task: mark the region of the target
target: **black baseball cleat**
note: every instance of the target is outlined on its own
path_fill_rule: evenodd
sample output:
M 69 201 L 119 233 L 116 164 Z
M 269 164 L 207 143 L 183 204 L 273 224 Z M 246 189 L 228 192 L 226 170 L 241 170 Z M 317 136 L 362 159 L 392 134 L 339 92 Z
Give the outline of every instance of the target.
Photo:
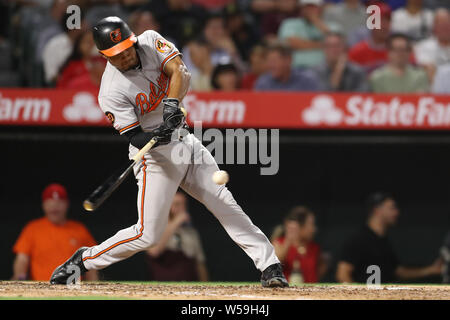
M 289 285 L 286 279 L 283 274 L 282 269 L 282 267 L 280 263 L 276 263 L 271 265 L 265 269 L 262 273 L 261 279 L 261 283 L 263 287 L 289 287 Z
M 69 277 L 74 274 L 77 267 L 80 271 L 80 276 L 88 270 L 84 266 L 82 259 L 82 253 L 89 248 L 87 247 L 81 247 L 63 264 L 57 267 L 54 271 L 51 277 L 50 282 L 52 284 L 68 284 Z M 76 279 L 75 279 L 70 282 L 74 283 Z

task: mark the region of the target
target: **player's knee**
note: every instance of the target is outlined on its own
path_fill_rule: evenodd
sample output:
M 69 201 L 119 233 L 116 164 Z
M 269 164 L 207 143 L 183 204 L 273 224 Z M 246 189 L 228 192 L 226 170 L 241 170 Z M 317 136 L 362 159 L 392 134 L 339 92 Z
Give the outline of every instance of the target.
M 156 244 L 154 237 L 143 235 L 141 238 L 141 249 L 144 250 L 145 250 Z
M 141 238 L 142 248 L 144 250 L 148 249 L 156 244 L 162 235 L 160 232 L 144 232 Z

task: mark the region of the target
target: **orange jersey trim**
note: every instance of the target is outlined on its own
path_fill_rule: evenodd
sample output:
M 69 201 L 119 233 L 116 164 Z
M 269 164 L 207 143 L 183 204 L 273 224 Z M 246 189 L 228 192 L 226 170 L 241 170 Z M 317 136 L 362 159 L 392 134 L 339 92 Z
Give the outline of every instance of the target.
M 164 59 L 162 63 L 161 64 L 161 69 L 160 69 L 162 73 L 164 70 L 164 66 L 171 58 L 176 57 L 174 56 L 181 54 L 177 51 L 174 52 Z
M 108 49 L 102 50 L 99 51 L 106 56 L 111 57 L 116 55 L 129 48 L 135 44 L 137 40 L 136 36 L 133 33 L 130 37 L 112 47 Z
M 83 262 L 89 259 L 94 259 L 114 248 L 121 244 L 129 242 L 135 240 L 139 238 L 143 235 L 144 225 L 144 204 L 146 185 L 146 171 L 147 165 L 145 164 L 145 160 L 143 157 L 143 175 L 144 173 L 143 180 L 143 186 L 141 196 L 141 214 L 140 218 L 141 220 L 141 224 L 140 233 L 134 237 L 123 240 L 116 243 L 92 256 L 87 257 L 83 258 Z
M 136 122 L 125 127 L 119 130 L 119 133 L 123 133 L 124 131 L 132 128 L 139 125 L 139 121 Z

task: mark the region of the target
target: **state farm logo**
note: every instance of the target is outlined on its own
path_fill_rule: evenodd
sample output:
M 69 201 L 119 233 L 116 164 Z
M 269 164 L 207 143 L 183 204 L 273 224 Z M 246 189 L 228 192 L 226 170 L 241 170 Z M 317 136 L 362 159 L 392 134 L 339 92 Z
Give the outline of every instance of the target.
M 51 108 L 51 101 L 46 98 L 16 97 L 12 98 L 2 97 L 2 94 L 0 92 L 0 121 L 32 121 L 37 122 L 42 121 L 46 121 L 49 119 Z
M 343 113 L 340 109 L 335 106 L 335 102 L 333 98 L 327 95 L 320 95 L 312 99 L 311 106 L 303 111 L 303 119 L 307 124 L 314 125 L 319 125 L 323 123 L 330 125 L 335 125 L 341 122 L 343 117 Z
M 246 106 L 243 100 L 211 100 L 207 101 L 199 99 L 193 93 L 184 97 L 183 104 L 191 121 L 202 121 L 207 123 L 228 124 L 239 124 L 243 123 L 246 110 Z
M 95 99 L 93 95 L 87 92 L 81 92 L 74 95 L 73 99 L 72 104 L 65 106 L 63 111 L 63 115 L 66 120 L 72 122 L 78 122 L 84 120 L 91 122 L 97 122 L 101 121 L 104 117 L 103 113 L 98 106 Z
M 368 96 L 355 95 L 348 98 L 341 105 L 337 105 L 333 97 L 328 95 L 318 95 L 312 99 L 310 106 L 301 112 L 301 117 L 304 122 L 311 126 L 327 125 L 332 126 L 403 127 L 441 127 L 450 126 L 450 99 L 445 103 L 437 101 L 435 97 L 429 96 L 423 96 L 419 98 L 413 95 L 407 96 L 393 96 L 389 97 L 376 95 Z

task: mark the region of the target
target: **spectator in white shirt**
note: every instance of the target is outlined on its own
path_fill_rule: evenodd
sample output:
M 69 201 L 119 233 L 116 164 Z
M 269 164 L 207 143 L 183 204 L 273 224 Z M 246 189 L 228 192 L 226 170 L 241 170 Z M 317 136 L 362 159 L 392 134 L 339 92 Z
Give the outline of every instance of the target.
M 86 29 L 86 23 L 82 20 L 80 29 L 74 28 L 76 29 L 69 30 L 66 25 L 66 21 L 67 15 L 64 16 L 61 22 L 62 27 L 65 31 L 55 36 L 49 40 L 43 49 L 42 58 L 46 85 L 53 85 L 57 78 L 59 72 L 61 68 L 71 54 L 76 40 Z
M 433 21 L 434 15 L 432 10 L 426 9 L 423 6 L 423 0 L 408 0 L 407 4 L 404 8 L 400 8 L 394 11 L 392 18 L 392 30 L 396 33 L 403 33 L 409 36 L 413 40 L 421 40 L 428 37 L 430 35 L 433 25 Z
M 430 79 L 433 79 L 437 67 L 443 64 L 450 62 L 450 12 L 446 9 L 442 8 L 437 10 L 436 9 L 433 28 L 433 35 L 424 40 L 420 41 L 414 48 L 414 53 L 418 64 L 426 68 Z
M 431 91 L 436 94 L 450 94 L 450 85 L 449 87 L 450 79 L 450 63 L 438 67 L 433 83 Z

